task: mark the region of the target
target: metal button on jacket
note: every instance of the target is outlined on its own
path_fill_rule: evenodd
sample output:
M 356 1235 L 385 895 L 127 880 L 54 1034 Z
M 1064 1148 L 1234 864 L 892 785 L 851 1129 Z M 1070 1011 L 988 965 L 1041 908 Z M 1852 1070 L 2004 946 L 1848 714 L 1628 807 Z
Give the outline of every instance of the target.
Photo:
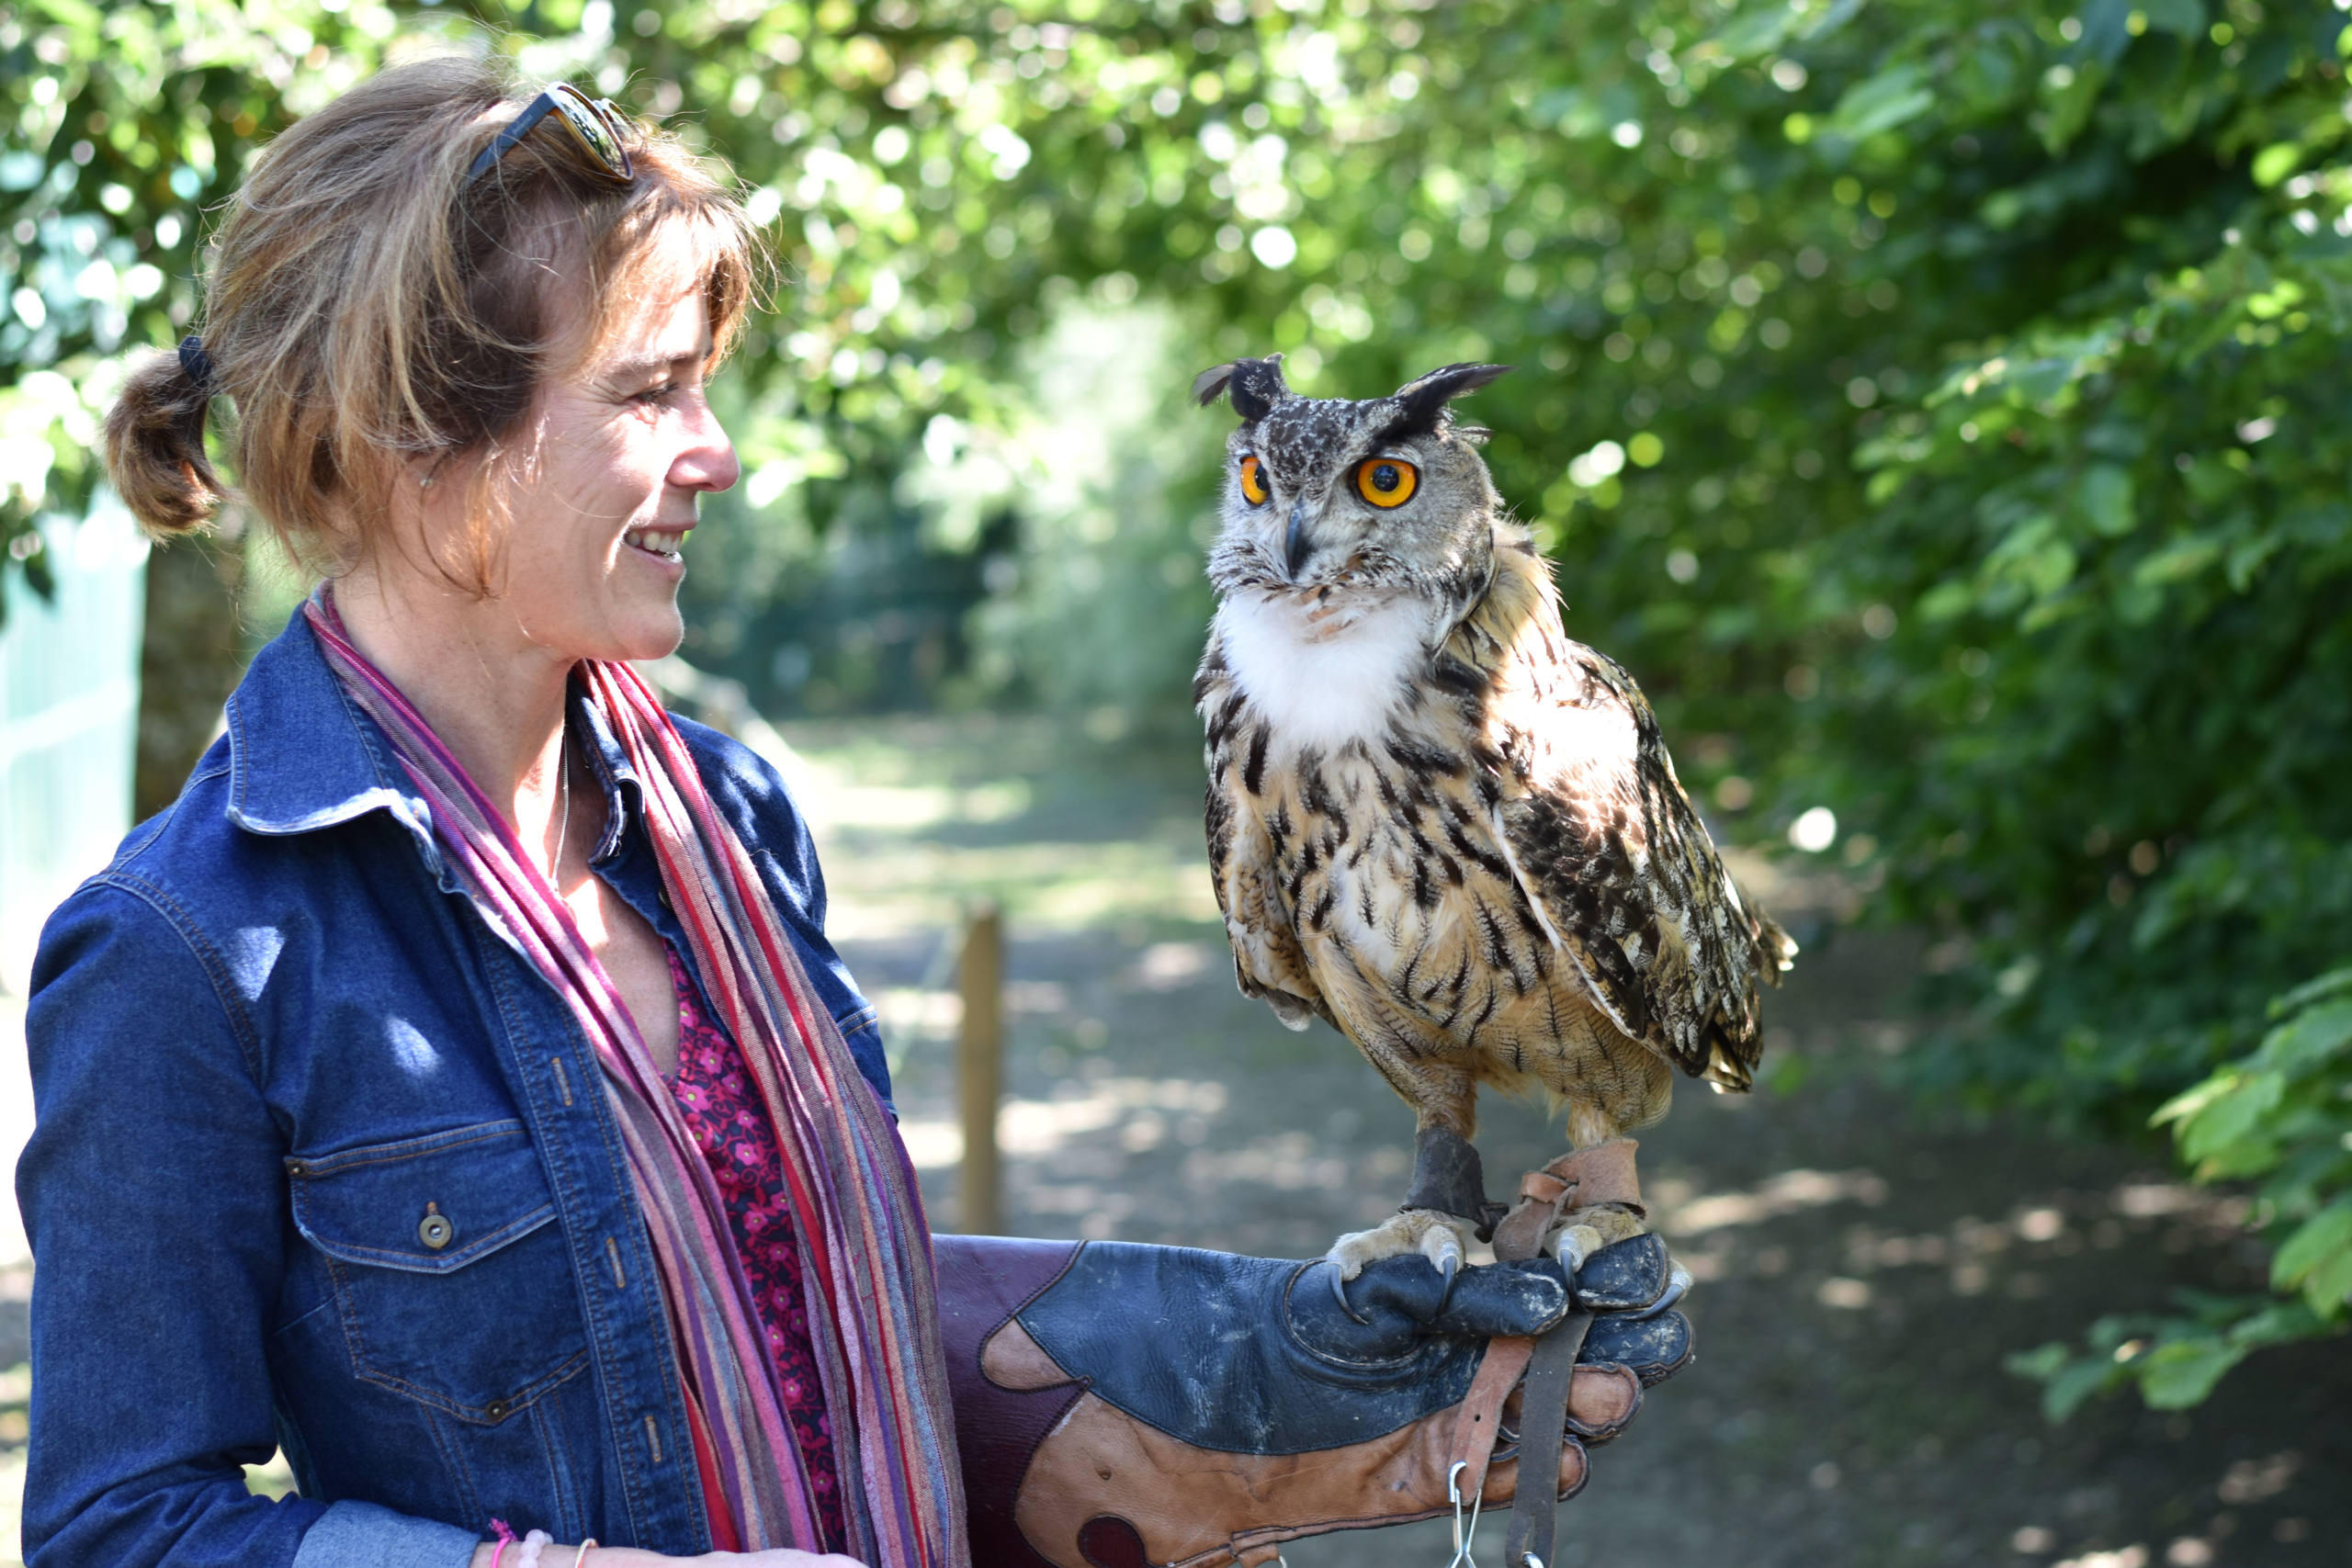
M 437 1211 L 437 1204 L 429 1202 L 425 1215 L 417 1227 L 418 1238 L 426 1248 L 437 1251 L 447 1247 L 454 1236 L 454 1224 Z

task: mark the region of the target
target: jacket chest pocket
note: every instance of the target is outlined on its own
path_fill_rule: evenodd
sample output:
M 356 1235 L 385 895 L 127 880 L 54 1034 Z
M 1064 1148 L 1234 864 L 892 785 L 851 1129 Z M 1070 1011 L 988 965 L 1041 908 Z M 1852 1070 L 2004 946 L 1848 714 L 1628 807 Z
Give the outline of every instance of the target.
M 356 1376 L 471 1422 L 499 1423 L 585 1366 L 587 1350 L 569 1255 L 540 1162 L 520 1122 L 507 1120 L 287 1162 L 294 1223 L 324 1260 Z

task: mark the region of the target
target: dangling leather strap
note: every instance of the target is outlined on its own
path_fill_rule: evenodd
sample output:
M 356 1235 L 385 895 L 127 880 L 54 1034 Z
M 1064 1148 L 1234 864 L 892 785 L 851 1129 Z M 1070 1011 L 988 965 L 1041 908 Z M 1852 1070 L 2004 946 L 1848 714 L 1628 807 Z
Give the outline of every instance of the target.
M 1526 1388 L 1521 1399 L 1517 1480 L 1505 1568 L 1531 1568 L 1525 1558 L 1532 1552 L 1539 1568 L 1548 1568 L 1555 1532 L 1558 1478 L 1574 1367 L 1594 1314 L 1579 1307 L 1540 1339 L 1498 1338 L 1492 1341 L 1457 1418 L 1448 1465 L 1461 1464 L 1458 1491 L 1464 1500 L 1479 1496 L 1499 1432 L 1501 1406 L 1525 1372 Z M 1633 1139 L 1619 1139 L 1561 1157 L 1522 1177 L 1518 1204 L 1493 1232 L 1494 1251 L 1499 1260 L 1527 1259 L 1541 1256 L 1544 1241 L 1573 1205 L 1611 1201 L 1642 1212 Z
M 1565 1437 L 1569 1389 L 1577 1359 L 1593 1320 L 1593 1314 L 1579 1307 L 1536 1342 L 1531 1359 L 1521 1409 L 1518 1478 L 1504 1552 L 1505 1568 L 1549 1568 L 1553 1557 L 1558 1500 L 1558 1475 Z
M 1457 1416 L 1454 1434 L 1448 1451 L 1448 1474 L 1464 1505 L 1480 1496 L 1499 1431 L 1501 1409 L 1529 1363 L 1537 1341 L 1531 1337 L 1492 1338 Z M 1456 1477 L 1454 1465 L 1463 1467 Z

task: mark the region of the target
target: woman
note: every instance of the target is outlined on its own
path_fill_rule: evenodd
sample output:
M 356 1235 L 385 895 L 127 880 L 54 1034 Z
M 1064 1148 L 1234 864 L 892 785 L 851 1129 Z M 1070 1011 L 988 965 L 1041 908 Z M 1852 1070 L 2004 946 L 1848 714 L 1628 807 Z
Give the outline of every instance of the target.
M 699 498 L 738 477 L 705 388 L 750 303 L 757 260 L 741 212 L 680 145 L 560 86 L 524 96 L 484 62 L 436 59 L 386 72 L 294 127 L 264 152 L 217 238 L 203 333 L 134 374 L 107 425 L 114 482 L 151 531 L 198 527 L 225 494 L 204 453 L 209 400 L 232 399 L 234 467 L 253 513 L 326 582 L 254 663 L 180 798 L 60 909 L 44 933 L 28 1018 L 39 1122 L 18 1179 L 38 1264 L 26 1545 L 30 1562 L 608 1568 L 681 1560 L 956 1567 L 972 1559 L 938 1306 L 946 1301 L 973 1514 L 987 1562 L 1022 1560 L 1041 1526 L 1028 1463 L 1072 1377 L 1247 1393 L 1275 1415 L 1237 1438 L 1217 1425 L 1240 1401 L 1204 1396 L 1154 1427 L 1230 1456 L 1339 1450 L 1283 1428 L 1394 1433 L 1461 1403 L 1485 1336 L 1542 1328 L 1568 1311 L 1556 1270 L 1460 1283 L 1366 1275 L 1354 1311 L 1289 1304 L 1298 1267 L 1130 1248 L 1080 1270 L 1072 1247 L 952 1250 L 934 1266 L 868 1010 L 822 933 L 823 891 L 807 834 L 771 769 L 725 738 L 664 716 L 626 665 L 676 647 L 681 554 Z M 1000 1340 L 1018 1311 L 1041 1343 L 1063 1346 L 998 1418 Z M 1188 1492 L 1183 1520 L 1256 1517 L 1245 1465 L 1224 1494 Z M 1110 1316 L 1090 1290 L 1162 1325 L 1146 1348 L 1087 1340 Z M 239 1468 L 284 1450 L 300 1495 L 248 1496 Z M 1233 1311 L 1261 1312 L 1282 1349 L 1238 1358 Z M 1104 1519 L 1090 1504 L 1069 1521 L 1071 1548 Z M 1639 1393 L 1627 1394 L 1592 1420 L 1614 1431 Z
M 560 1525 L 625 1513 L 639 1537 L 695 1540 L 694 1490 L 662 1478 L 699 1471 L 716 1539 L 805 1540 L 894 1560 L 952 1562 L 960 1551 L 943 1381 L 915 1273 L 929 1271 L 912 1184 L 876 1094 L 825 1096 L 825 1077 L 878 1070 L 869 1019 L 813 919 L 822 905 L 805 835 L 742 754 L 695 757 L 619 663 L 675 648 L 682 544 L 702 493 L 732 485 L 738 466 L 704 389 L 750 299 L 755 260 L 740 210 L 674 141 L 638 135 L 568 91 L 517 112 L 491 69 L 450 59 L 387 73 L 295 127 L 264 153 L 218 240 L 204 337 L 132 380 L 108 428 L 117 486 L 151 527 L 197 523 L 220 493 L 201 447 L 209 396 L 234 398 L 239 477 L 259 517 L 331 581 L 232 699 L 228 742 L 49 932 L 41 954 L 42 1122 L 23 1178 L 42 1241 L 43 1315 L 115 1325 L 118 1352 L 176 1367 L 126 1387 L 118 1366 L 44 1359 L 36 1494 L 66 1503 L 49 1549 L 71 1560 L 164 1507 L 240 1562 L 300 1537 L 305 1561 L 521 1557 L 480 1532 L 356 1505 L 255 1506 L 180 1471 L 282 1440 L 308 1495 L 376 1495 L 404 1513 L 480 1524 L 520 1506 L 555 1453 Z M 137 1190 L 86 1198 L 140 1209 L 157 1258 L 102 1215 L 116 1255 L 80 1258 L 56 1238 L 85 1193 L 64 1168 L 130 1141 Z M 185 1028 L 166 1051 L 130 1053 L 82 1037 L 119 988 Z M 786 1181 L 722 1187 L 703 1149 L 754 1134 L 719 1124 L 718 1103 L 775 1138 Z M 804 1225 L 828 1277 L 804 1280 L 794 1246 L 735 1259 L 703 1244 L 729 1226 L 730 1204 L 783 1236 Z M 119 1485 L 121 1433 L 159 1400 L 179 1408 L 136 1496 Z M 634 1194 L 650 1224 L 628 1224 L 613 1201 Z M 674 1321 L 682 1367 L 655 1353 Z M 575 1269 L 593 1234 L 603 1268 Z

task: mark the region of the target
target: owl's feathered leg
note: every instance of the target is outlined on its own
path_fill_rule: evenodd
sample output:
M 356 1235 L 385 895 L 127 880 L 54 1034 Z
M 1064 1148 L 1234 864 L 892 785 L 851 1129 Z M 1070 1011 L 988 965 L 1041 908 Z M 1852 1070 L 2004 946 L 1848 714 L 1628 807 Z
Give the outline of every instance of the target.
M 1343 1308 L 1348 1306 L 1343 1285 L 1367 1264 L 1385 1257 L 1419 1252 L 1448 1276 L 1460 1268 L 1471 1239 L 1487 1240 L 1505 1209 L 1486 1200 L 1481 1157 L 1466 1138 L 1443 1126 L 1424 1123 L 1417 1131 L 1414 1179 L 1398 1213 L 1374 1229 L 1342 1235 L 1326 1256 L 1335 1266 L 1332 1285 Z
M 1646 1233 L 1646 1208 L 1642 1202 L 1634 1167 L 1635 1141 L 1623 1137 L 1616 1119 L 1590 1104 L 1571 1102 L 1566 1121 L 1573 1154 L 1550 1168 L 1576 1174 L 1570 1200 L 1575 1204 L 1561 1214 L 1543 1247 L 1573 1273 L 1586 1258 L 1609 1246 Z
M 1417 1128 L 1414 1178 L 1401 1209 L 1436 1211 L 1469 1221 L 1478 1240 L 1489 1239 L 1495 1224 L 1506 1211 L 1503 1205 L 1489 1202 L 1486 1193 L 1481 1157 L 1468 1140 L 1442 1125 L 1428 1124 Z

